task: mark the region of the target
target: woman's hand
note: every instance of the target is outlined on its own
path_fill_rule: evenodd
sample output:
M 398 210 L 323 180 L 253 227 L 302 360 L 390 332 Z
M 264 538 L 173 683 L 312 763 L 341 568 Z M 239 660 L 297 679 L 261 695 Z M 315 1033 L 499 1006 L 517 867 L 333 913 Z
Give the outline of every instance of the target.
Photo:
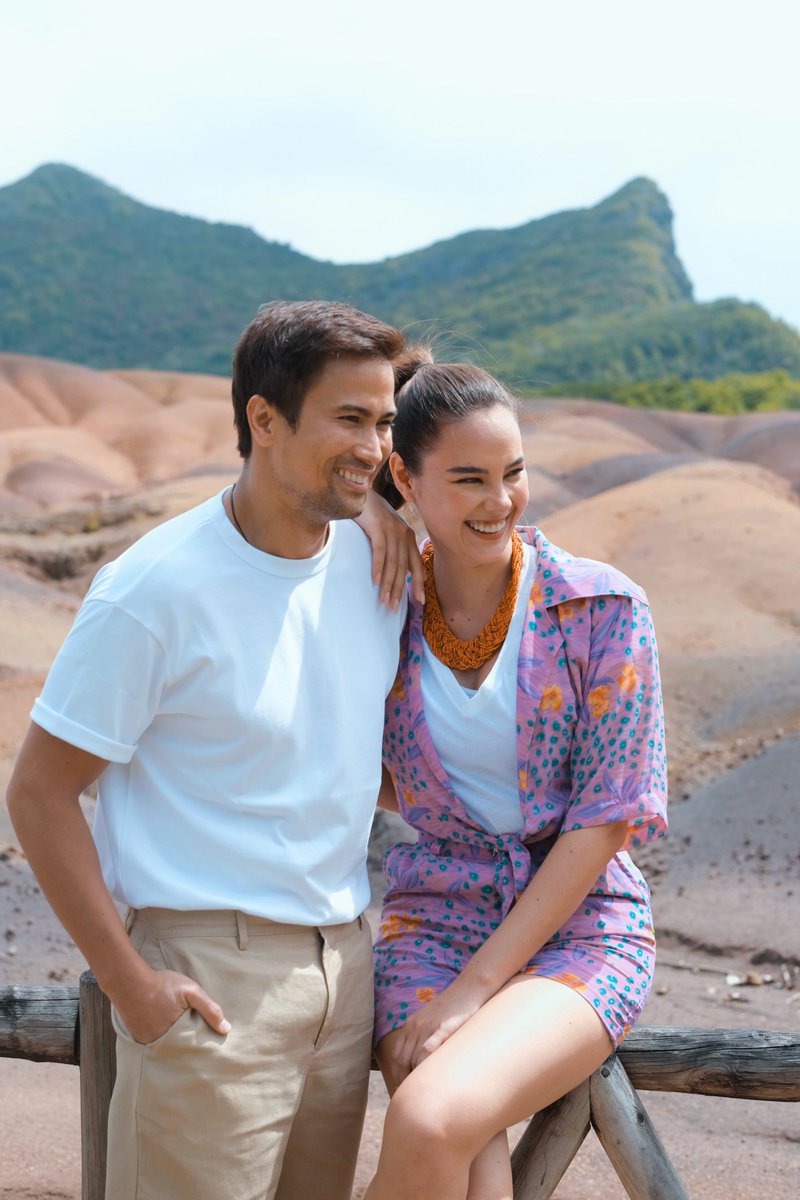
M 363 513 L 355 520 L 371 541 L 372 549 L 373 581 L 379 585 L 381 601 L 397 612 L 407 577 L 410 573 L 414 597 L 422 604 L 424 600 L 423 570 L 414 532 L 386 501 L 375 492 L 369 490 Z
M 392 1092 L 412 1070 L 433 1053 L 474 1015 L 488 998 L 485 994 L 464 984 L 458 978 L 446 989 L 426 1002 L 407 1019 L 403 1026 L 389 1035 L 380 1055 L 381 1067 Z

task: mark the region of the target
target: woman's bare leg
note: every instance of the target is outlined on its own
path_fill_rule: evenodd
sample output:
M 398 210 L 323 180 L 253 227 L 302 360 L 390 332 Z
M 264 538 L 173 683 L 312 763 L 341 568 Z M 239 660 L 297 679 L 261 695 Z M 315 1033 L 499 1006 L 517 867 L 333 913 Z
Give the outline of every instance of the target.
M 582 997 L 564 985 L 545 978 L 516 976 L 457 1032 L 398 1085 L 388 1108 L 377 1173 L 366 1194 L 368 1200 L 472 1200 L 470 1172 L 481 1151 L 488 1157 L 475 1165 L 477 1170 L 489 1169 L 489 1149 L 497 1162 L 496 1134 L 548 1105 L 588 1077 L 612 1051 L 611 1040 L 595 1012 Z
M 513 1200 L 513 1186 L 507 1133 L 503 1128 L 476 1156 L 469 1167 L 468 1188 L 465 1200 Z M 391 1059 L 386 1052 L 397 1033 L 393 1032 L 383 1038 L 376 1050 L 376 1058 L 381 1068 L 390 1098 L 394 1094 L 405 1075 L 401 1078 L 393 1073 Z
M 466 1200 L 513 1200 L 513 1185 L 507 1132 L 504 1130 L 494 1136 L 489 1143 L 474 1159 L 471 1165 L 469 1176 L 469 1184 Z

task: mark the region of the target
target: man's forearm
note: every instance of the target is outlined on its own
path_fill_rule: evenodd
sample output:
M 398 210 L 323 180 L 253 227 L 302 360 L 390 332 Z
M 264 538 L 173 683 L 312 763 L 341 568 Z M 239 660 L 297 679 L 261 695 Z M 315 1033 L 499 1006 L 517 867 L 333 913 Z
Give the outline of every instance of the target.
M 93 840 L 80 807 L 80 794 L 104 770 L 107 762 L 58 739 L 32 724 L 21 751 L 7 791 L 8 809 L 21 845 L 55 913 L 89 962 L 102 989 L 119 1011 L 132 1037 L 145 1044 L 157 1038 L 189 1007 L 198 1011 L 213 1029 L 224 1035 L 230 1027 L 217 1003 L 192 979 L 172 971 L 153 970 L 133 949 L 103 878 Z
M 44 893 L 59 920 L 85 956 L 101 987 L 112 1000 L 131 986 L 144 965 L 130 944 L 112 899 L 104 882 L 93 841 L 76 796 L 36 795 L 36 783 L 25 776 L 24 769 L 16 773 L 8 792 L 9 812 L 21 845 Z

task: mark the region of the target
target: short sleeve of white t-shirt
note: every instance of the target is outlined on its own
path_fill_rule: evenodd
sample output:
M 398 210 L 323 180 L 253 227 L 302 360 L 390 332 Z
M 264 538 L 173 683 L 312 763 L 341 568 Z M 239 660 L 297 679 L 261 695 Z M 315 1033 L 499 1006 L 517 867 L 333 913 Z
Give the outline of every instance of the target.
M 46 693 L 35 701 L 32 713 L 33 720 L 55 736 L 101 758 L 118 763 L 128 763 L 133 756 L 140 738 L 155 716 L 164 686 L 166 671 L 166 653 L 152 633 L 119 606 L 105 601 L 88 599 L 80 609 L 71 631 L 48 676 Z M 67 714 L 80 714 L 80 721 Z

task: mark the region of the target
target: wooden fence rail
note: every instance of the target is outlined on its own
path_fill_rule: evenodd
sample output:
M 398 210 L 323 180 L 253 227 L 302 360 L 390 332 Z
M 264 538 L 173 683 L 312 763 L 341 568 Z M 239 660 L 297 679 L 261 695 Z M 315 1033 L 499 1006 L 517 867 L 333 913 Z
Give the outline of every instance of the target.
M 800 1034 L 769 1031 L 646 1026 L 632 1029 L 621 1046 L 589 1080 L 532 1118 L 512 1157 L 515 1200 L 548 1200 L 590 1129 L 594 1129 L 632 1200 L 688 1200 L 687 1194 L 652 1125 L 636 1089 L 791 1102 L 800 1101 Z M 104 1200 L 107 1113 L 114 1077 L 114 1037 L 108 1005 L 90 972 L 83 974 L 79 987 L 9 987 L 0 989 L 0 1056 L 79 1065 L 81 1086 L 82 1200 Z

